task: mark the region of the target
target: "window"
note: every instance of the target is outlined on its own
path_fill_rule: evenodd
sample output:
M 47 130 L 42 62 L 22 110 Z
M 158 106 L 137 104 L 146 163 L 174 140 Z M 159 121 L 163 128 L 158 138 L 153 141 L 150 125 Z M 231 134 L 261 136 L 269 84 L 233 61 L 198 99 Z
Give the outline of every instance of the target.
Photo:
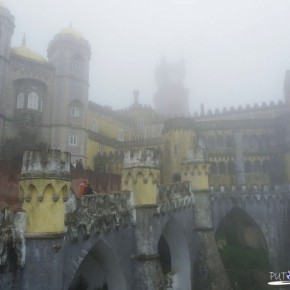
M 39 97 L 35 92 L 31 92 L 28 96 L 28 101 L 27 108 L 35 110 L 38 110 L 39 108 Z
M 118 132 L 118 140 L 120 141 L 124 141 L 124 133 L 123 129 L 119 129 Z
M 228 171 L 228 173 L 232 175 L 235 174 L 235 163 L 233 161 L 229 161 L 227 165 Z
M 23 92 L 20 92 L 17 97 L 17 109 L 25 108 L 24 107 L 24 97 L 25 97 Z
M 71 116 L 75 117 L 79 117 L 80 115 L 80 110 L 78 106 L 72 106 L 71 109 Z
M 142 135 L 136 135 L 135 140 L 141 140 L 142 139 Z
M 138 119 L 138 127 L 143 127 L 144 125 L 144 119 L 140 119 L 142 118 Z
M 225 162 L 222 161 L 218 163 L 218 170 L 219 174 L 226 174 L 226 166 Z
M 95 120 L 92 120 L 91 123 L 91 129 L 93 132 L 97 132 L 97 124 Z
M 102 155 L 104 152 L 104 145 L 103 144 L 99 144 L 99 153 Z
M 259 160 L 255 160 L 253 164 L 253 171 L 256 173 L 261 173 L 262 171 L 262 165 L 260 161 Z
M 73 135 L 69 136 L 69 145 L 77 145 L 77 136 Z
M 252 171 L 252 165 L 251 161 L 247 160 L 244 165 L 245 167 L 245 172 L 247 173 L 251 173 Z
M 210 168 L 210 174 L 217 174 L 217 167 L 216 163 L 212 162 L 211 161 Z
M 77 56 L 73 57 L 71 64 L 73 73 L 74 72 L 78 72 L 77 73 L 81 71 L 82 67 L 82 60 L 80 56 Z

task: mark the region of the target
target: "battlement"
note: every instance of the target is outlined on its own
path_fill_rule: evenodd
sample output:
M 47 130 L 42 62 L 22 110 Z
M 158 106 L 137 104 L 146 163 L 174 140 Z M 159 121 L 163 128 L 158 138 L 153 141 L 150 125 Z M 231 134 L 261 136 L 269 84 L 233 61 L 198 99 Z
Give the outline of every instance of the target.
M 254 185 L 248 188 L 245 184 L 239 188 L 237 186 L 233 186 L 230 188 L 223 186 L 218 187 L 220 188 L 215 188 L 212 186 L 210 187 L 210 191 L 213 195 L 218 194 L 224 194 L 222 193 L 229 194 L 267 194 L 271 193 L 275 194 L 280 193 L 290 192 L 290 184 L 277 185 L 271 186 L 269 184 L 265 184 L 260 186 Z
M 145 149 L 132 149 L 126 152 L 124 158 L 123 167 L 124 169 L 140 167 L 153 168 L 158 168 L 158 164 L 157 153 L 155 149 L 151 148 L 147 148 Z
M 71 155 L 67 152 L 62 152 L 59 150 L 50 150 L 46 151 L 26 151 L 23 156 L 23 160 L 21 172 L 19 180 L 28 179 L 37 179 L 41 178 L 50 179 L 59 179 L 70 180 L 70 159 Z
M 250 104 L 245 105 L 244 107 L 240 105 L 236 107 L 236 108 L 232 106 L 229 108 L 225 108 L 221 109 L 217 108 L 214 110 L 209 110 L 205 113 L 204 111 L 203 105 L 200 113 L 196 112 L 194 113 L 194 117 L 197 118 L 210 117 L 227 116 L 235 114 L 241 114 L 255 112 L 260 112 L 270 110 L 281 110 L 285 109 L 285 104 L 281 100 L 276 103 L 272 101 L 268 104 L 264 102 L 260 105 L 256 103 L 255 104 L 251 106 Z

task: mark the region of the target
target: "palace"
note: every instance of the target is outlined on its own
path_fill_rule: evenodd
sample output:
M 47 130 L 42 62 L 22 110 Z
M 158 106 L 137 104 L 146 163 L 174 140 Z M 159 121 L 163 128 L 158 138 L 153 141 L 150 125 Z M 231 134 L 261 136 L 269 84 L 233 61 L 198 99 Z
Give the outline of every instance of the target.
M 157 90 L 153 98 L 155 108 L 139 104 L 139 91 L 133 90 L 133 103 L 126 109 L 116 111 L 88 100 L 90 45 L 81 33 L 70 27 L 62 30 L 49 42 L 47 58 L 29 49 L 24 38 L 20 47 L 10 47 L 14 28 L 14 17 L 0 0 L 0 289 L 50 289 L 170 290 L 198 290 L 265 289 L 270 273 L 286 271 L 289 264 L 290 134 L 290 72 L 286 73 L 284 86 L 285 98 L 277 103 L 254 105 L 205 112 L 204 105 L 192 117 L 188 107 L 188 90 L 184 84 L 185 67 L 183 63 L 170 63 L 162 58 L 155 72 Z M 78 191 L 81 180 L 88 180 L 96 191 L 93 195 L 78 196 Z M 109 180 L 112 184 L 105 189 L 99 184 Z
M 195 143 L 207 160 L 211 163 L 209 180 L 211 188 L 230 188 L 244 185 L 257 188 L 290 183 L 289 127 L 288 121 L 290 98 L 290 82 L 287 74 L 285 81 L 285 100 L 274 103 L 234 108 L 205 112 L 202 104 L 200 113 L 191 117 L 188 110 L 188 91 L 184 86 L 183 81 L 185 72 L 183 63 L 171 64 L 162 59 L 155 73 L 158 89 L 154 97 L 155 110 L 138 102 L 139 91 L 134 91 L 134 100 L 131 106 L 124 110 L 115 111 L 108 107 L 101 106 L 88 100 L 90 47 L 89 43 L 81 33 L 72 28 L 63 29 L 49 42 L 47 59 L 27 47 L 24 39 L 20 47 L 10 47 L 14 28 L 14 18 L 2 3 L 0 9 L 1 28 L 0 49 L 0 146 L 2 159 L 21 160 L 24 150 L 41 149 L 55 149 L 71 152 L 73 163 L 81 161 L 83 166 L 97 172 L 121 174 L 122 155 L 125 150 L 149 147 L 156 149 L 160 163 L 162 183 L 179 181 L 181 174 L 181 164 L 192 152 Z

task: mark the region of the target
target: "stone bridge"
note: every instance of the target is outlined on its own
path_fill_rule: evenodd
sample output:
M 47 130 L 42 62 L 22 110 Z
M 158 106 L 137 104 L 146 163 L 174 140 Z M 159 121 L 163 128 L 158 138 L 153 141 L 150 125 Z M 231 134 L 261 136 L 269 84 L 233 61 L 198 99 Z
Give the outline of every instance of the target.
M 215 267 L 211 263 L 211 259 L 216 260 L 212 255 L 202 266 L 200 262 L 201 250 L 201 241 L 205 240 L 200 235 L 215 233 L 226 219 L 231 219 L 236 213 L 240 221 L 234 226 L 240 227 L 239 223 L 247 221 L 252 229 L 259 233 L 265 242 L 271 266 L 278 271 L 287 268 L 288 256 L 288 216 L 288 208 L 289 192 L 212 192 L 209 196 L 212 213 L 213 228 L 197 228 L 195 220 L 195 208 L 199 206 L 195 201 L 195 193 L 191 192 L 190 183 L 186 182 L 159 187 L 158 207 L 134 208 L 132 203 L 132 193 L 126 192 L 111 194 L 87 196 L 78 201 L 75 220 L 68 225 L 67 241 L 64 247 L 69 254 L 67 256 L 64 283 L 66 289 L 78 282 L 81 275 L 91 285 L 103 285 L 107 283 L 109 289 L 143 289 L 141 285 L 137 286 L 136 268 L 143 262 L 154 264 L 158 256 L 161 263 L 163 272 L 168 274 L 164 278 L 169 289 L 198 289 L 202 268 L 210 269 Z M 144 240 L 151 245 L 144 245 L 144 255 L 138 255 L 138 240 Z M 147 220 L 138 233 L 138 225 L 136 221 L 139 215 L 142 220 Z M 207 246 L 214 248 L 213 240 L 208 240 Z M 148 246 L 150 255 L 145 254 Z
M 59 152 L 52 152 L 47 155 L 35 152 L 25 156 L 20 181 L 20 194 L 25 212 L 21 211 L 14 213 L 5 212 L 0 217 L 0 289 L 48 289 L 72 289 L 149 290 L 153 289 L 208 290 L 232 290 L 219 251 L 225 248 L 229 237 L 235 237 L 242 245 L 255 249 L 262 249 L 266 254 L 272 271 L 287 271 L 289 263 L 288 211 L 289 205 L 289 190 L 281 187 L 271 191 L 258 192 L 254 190 L 246 190 L 226 192 L 212 192 L 208 189 L 197 189 L 189 179 L 178 183 L 163 185 L 158 184 L 158 170 L 152 159 L 147 165 L 134 159 L 134 163 L 124 167 L 122 182 L 123 191 L 111 193 L 95 194 L 77 198 L 68 190 L 69 172 L 68 162 L 69 156 Z M 201 166 L 206 173 L 206 165 Z

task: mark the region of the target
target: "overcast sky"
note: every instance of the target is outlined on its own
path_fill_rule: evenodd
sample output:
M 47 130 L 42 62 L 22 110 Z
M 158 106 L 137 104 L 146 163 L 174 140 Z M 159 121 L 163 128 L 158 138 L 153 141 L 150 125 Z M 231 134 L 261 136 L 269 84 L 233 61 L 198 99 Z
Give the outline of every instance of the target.
M 27 36 L 27 46 L 45 56 L 48 43 L 55 34 L 72 23 L 73 27 L 82 32 L 91 45 L 92 55 L 90 66 L 90 99 L 103 105 L 109 105 L 116 109 L 129 106 L 133 101 L 132 92 L 135 88 L 140 90 L 140 102 L 152 105 L 153 94 L 156 90 L 154 71 L 162 56 L 173 62 L 181 59 L 185 61 L 187 74 L 184 85 L 190 89 L 190 111 L 193 112 L 200 109 L 200 103 L 203 102 L 206 110 L 241 105 L 283 100 L 283 83 L 285 71 L 290 68 L 290 0 L 284 0 L 20 0 L 3 0 L 14 16 L 16 26 L 13 38 L 13 46 L 19 46 L 24 32 Z

